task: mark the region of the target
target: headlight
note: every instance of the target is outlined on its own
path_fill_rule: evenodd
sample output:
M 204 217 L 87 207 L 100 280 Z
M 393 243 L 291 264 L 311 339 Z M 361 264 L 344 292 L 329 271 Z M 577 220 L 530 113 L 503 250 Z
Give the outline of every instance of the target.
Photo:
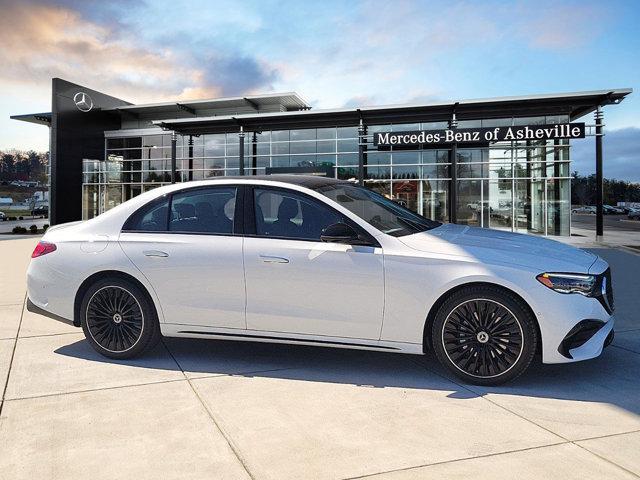
M 597 277 L 593 275 L 562 273 L 544 273 L 537 276 L 536 279 L 545 286 L 559 293 L 576 293 L 588 296 L 594 296 Z

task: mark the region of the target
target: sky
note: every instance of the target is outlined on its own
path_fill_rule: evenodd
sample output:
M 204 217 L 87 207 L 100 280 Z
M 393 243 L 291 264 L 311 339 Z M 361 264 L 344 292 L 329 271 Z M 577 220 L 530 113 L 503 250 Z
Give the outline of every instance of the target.
M 208 98 L 246 94 L 295 91 L 317 108 L 459 100 L 501 96 L 580 91 L 632 87 L 635 91 L 623 103 L 605 108 L 606 135 L 604 139 L 605 177 L 640 182 L 640 1 L 525 1 L 309 0 L 285 1 L 265 0 L 201 1 L 167 0 L 150 1 L 34 0 L 0 1 L 0 148 L 48 150 L 48 128 L 8 119 L 10 115 L 51 111 L 51 78 L 60 77 L 135 103 Z M 584 174 L 594 173 L 593 138 L 572 142 L 572 169 Z

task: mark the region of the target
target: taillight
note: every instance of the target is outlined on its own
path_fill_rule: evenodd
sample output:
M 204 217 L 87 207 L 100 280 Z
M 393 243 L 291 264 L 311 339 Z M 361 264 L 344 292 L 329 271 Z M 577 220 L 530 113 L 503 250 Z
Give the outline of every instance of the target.
M 36 246 L 30 258 L 34 258 L 42 256 L 52 252 L 56 250 L 56 245 L 48 242 L 40 241 Z

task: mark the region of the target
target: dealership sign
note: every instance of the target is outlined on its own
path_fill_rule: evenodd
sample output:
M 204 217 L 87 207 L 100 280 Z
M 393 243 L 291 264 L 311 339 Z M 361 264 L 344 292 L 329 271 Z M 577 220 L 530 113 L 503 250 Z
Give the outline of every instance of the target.
M 463 144 L 468 143 L 472 144 L 505 141 L 530 141 L 585 138 L 585 123 L 568 123 L 566 124 L 517 126 L 473 128 L 457 128 L 441 130 L 427 130 L 400 132 L 379 132 L 374 134 L 374 145 L 379 147 L 429 145 L 457 143 Z

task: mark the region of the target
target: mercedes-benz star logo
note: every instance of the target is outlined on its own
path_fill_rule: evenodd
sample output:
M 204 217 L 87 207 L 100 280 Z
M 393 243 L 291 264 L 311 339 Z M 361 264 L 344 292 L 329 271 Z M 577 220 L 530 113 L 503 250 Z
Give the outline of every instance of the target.
M 74 99 L 73 99 L 76 106 L 80 111 L 85 112 L 89 112 L 93 107 L 93 102 L 90 96 L 83 92 L 79 92 L 75 94 Z

